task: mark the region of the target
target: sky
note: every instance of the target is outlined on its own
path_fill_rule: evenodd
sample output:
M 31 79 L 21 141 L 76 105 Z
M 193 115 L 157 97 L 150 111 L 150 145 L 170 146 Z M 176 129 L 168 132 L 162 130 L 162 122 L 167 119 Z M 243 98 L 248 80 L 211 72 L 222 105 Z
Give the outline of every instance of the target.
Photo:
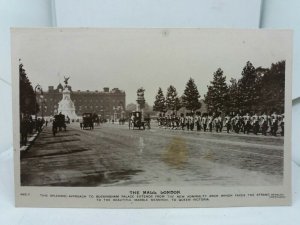
M 255 67 L 268 67 L 277 61 L 289 59 L 291 54 L 290 41 L 292 33 L 286 31 L 210 29 L 90 29 L 86 28 L 78 29 L 55 29 L 15 29 L 12 33 L 13 61 L 21 59 L 27 74 L 33 85 L 40 84 L 45 92 L 51 86 L 57 86 L 59 82 L 63 83 L 63 76 L 70 76 L 69 83 L 73 91 L 80 90 L 101 90 L 105 87 L 116 88 L 126 91 L 126 104 L 136 102 L 136 90 L 142 86 L 145 90 L 145 98 L 147 103 L 152 105 L 159 86 L 166 93 L 168 86 L 174 85 L 180 97 L 182 95 L 186 84 L 190 77 L 194 79 L 202 99 L 207 91 L 207 87 L 212 79 L 214 73 L 219 67 L 223 70 L 228 82 L 232 78 L 241 78 L 241 72 L 247 61 L 252 62 Z

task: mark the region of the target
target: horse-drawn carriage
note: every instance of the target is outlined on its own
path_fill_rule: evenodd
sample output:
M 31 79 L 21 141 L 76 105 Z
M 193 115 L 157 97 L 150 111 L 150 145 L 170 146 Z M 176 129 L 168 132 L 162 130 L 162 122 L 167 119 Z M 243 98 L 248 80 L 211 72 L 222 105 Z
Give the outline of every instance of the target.
M 58 131 L 62 131 L 63 128 L 65 132 L 66 130 L 66 126 L 67 128 L 66 124 L 65 115 L 64 115 L 60 113 L 59 114 L 54 116 L 52 127 L 53 136 L 55 136 Z
M 149 130 L 151 128 L 150 125 L 150 117 L 148 118 L 143 119 L 142 116 L 142 112 L 138 111 L 133 111 L 135 112 L 130 113 L 129 122 L 129 129 L 133 129 L 136 128 L 145 130 L 146 126 Z
M 88 129 L 91 129 L 89 130 L 94 129 L 94 114 L 92 113 L 83 113 L 82 116 L 82 123 L 80 125 L 82 129 L 90 128 Z

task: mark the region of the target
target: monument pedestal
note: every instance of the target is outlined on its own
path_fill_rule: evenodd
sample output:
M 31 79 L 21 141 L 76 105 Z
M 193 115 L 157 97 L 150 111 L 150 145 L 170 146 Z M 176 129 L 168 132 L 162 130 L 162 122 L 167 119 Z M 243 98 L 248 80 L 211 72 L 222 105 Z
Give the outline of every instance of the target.
M 58 113 L 60 113 L 64 114 L 66 118 L 68 117 L 72 120 L 76 120 L 78 117 L 75 112 L 75 106 L 73 102 L 70 97 L 70 92 L 67 86 L 66 85 L 63 91 L 63 95 L 62 99 L 58 104 Z

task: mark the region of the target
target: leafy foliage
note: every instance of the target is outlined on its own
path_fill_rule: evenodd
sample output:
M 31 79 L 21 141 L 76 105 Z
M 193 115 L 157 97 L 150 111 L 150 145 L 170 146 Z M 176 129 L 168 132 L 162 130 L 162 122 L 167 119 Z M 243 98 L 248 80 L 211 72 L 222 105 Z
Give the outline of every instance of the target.
M 235 79 L 231 78 L 229 86 L 226 82 L 226 79 L 221 68 L 218 68 L 216 72 L 213 75 L 213 79 L 208 86 L 208 90 L 204 98 L 204 102 L 208 111 L 211 112 L 221 112 L 228 113 L 233 112 L 242 114 L 247 112 L 254 113 L 273 113 L 271 112 L 284 113 L 285 83 L 285 61 L 280 61 L 276 63 L 272 64 L 270 68 L 254 67 L 250 61 L 248 61 L 242 70 L 240 79 Z M 194 81 L 191 77 L 187 83 L 183 94 L 181 98 L 177 98 L 177 92 L 175 87 L 170 85 L 167 91 L 166 98 L 164 97 L 162 89 L 159 88 L 153 108 L 154 111 L 161 112 L 165 112 L 168 110 L 176 111 L 183 107 L 184 107 L 188 110 L 195 111 L 201 108 L 200 95 Z
M 19 67 L 19 83 L 20 93 L 19 91 L 20 99 L 19 106 L 20 104 L 20 113 L 31 115 L 37 113 L 39 110 L 39 106 L 36 100 L 36 96 L 30 81 L 29 80 L 25 71 L 22 64 L 20 64 Z
M 285 86 L 285 61 L 279 61 L 278 63 L 272 64 L 270 69 L 266 70 L 264 74 L 261 79 L 260 90 L 261 88 L 261 94 L 259 100 L 259 105 L 258 105 L 261 111 L 270 113 L 274 111 L 280 112 L 284 112 L 284 108 Z
M 241 78 L 239 81 L 239 93 L 242 99 L 240 106 L 240 110 L 244 112 L 249 111 L 254 111 L 256 107 L 256 104 L 259 99 L 260 91 L 259 93 L 260 86 L 258 81 L 260 80 L 256 72 L 256 70 L 252 63 L 248 61 L 243 69 Z
M 284 112 L 285 76 L 285 61 L 279 61 L 278 63 L 272 64 L 270 68 L 260 68 L 262 67 L 255 68 L 249 61 L 243 69 L 241 79 L 238 80 L 234 79 L 230 79 L 230 84 L 228 90 L 228 98 L 227 107 L 228 111 L 233 112 L 239 112 L 243 113 L 247 112 L 258 113 L 271 113 L 275 111 L 279 113 Z

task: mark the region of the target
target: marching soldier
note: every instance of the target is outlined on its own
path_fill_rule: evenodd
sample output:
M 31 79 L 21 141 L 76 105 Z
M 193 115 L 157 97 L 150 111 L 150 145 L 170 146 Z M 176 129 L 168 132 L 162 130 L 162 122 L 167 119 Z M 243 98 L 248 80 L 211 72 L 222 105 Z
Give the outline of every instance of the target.
M 193 131 L 194 127 L 194 122 L 195 124 L 194 119 L 194 115 L 191 113 L 189 118 L 190 130 Z
M 164 128 L 166 129 L 168 126 L 168 117 L 165 113 L 164 120 Z
M 220 130 L 221 133 L 220 125 L 220 122 L 219 117 L 215 117 L 213 121 L 216 129 L 217 134 Z
M 222 132 L 223 128 L 223 119 L 221 115 L 221 112 L 218 117 L 219 125 L 219 131 Z
M 280 122 L 281 132 L 281 136 L 284 136 L 284 114 L 283 115 L 282 113 Z
M 224 124 L 226 128 L 227 132 L 228 134 L 231 128 L 231 118 L 228 114 L 225 118 L 225 124 Z
M 160 128 L 162 125 L 162 113 L 159 113 L 159 115 L 157 119 L 158 125 Z
M 245 133 L 249 134 L 250 128 L 250 116 L 248 112 L 244 117 L 244 135 Z
M 241 121 L 240 122 L 241 118 L 238 113 L 234 118 L 234 122 L 233 120 L 234 124 L 234 131 L 237 133 L 239 133 L 240 129 Z
M 205 133 L 207 129 L 208 116 L 206 113 L 206 115 L 202 117 L 202 125 Z
M 180 120 L 178 116 L 177 117 L 176 115 L 175 120 L 176 129 L 179 129 L 180 125 Z
M 201 131 L 201 112 L 197 112 L 196 115 L 195 120 L 197 131 Z
M 253 128 L 253 132 L 256 136 L 258 134 L 259 130 L 259 119 L 257 115 L 258 114 L 254 114 L 252 117 L 252 124 L 251 124 Z
M 275 111 L 271 116 L 271 133 L 273 136 L 277 136 L 276 135 L 278 128 L 278 117 Z
M 171 116 L 172 115 L 168 114 L 166 119 L 167 123 L 166 128 L 170 128 L 171 126 Z
M 189 113 L 186 113 L 185 121 L 187 129 L 188 131 L 190 128 L 189 117 Z
M 261 124 L 262 134 L 266 136 L 267 135 L 268 125 L 268 118 L 266 114 L 264 113 L 261 117 Z
M 172 129 L 175 129 L 176 125 L 176 117 L 175 113 L 173 113 L 171 121 L 172 127 Z
M 183 113 L 181 113 L 180 117 L 180 121 L 181 129 L 184 130 L 185 124 L 185 118 Z
M 214 116 L 210 115 L 208 117 L 208 123 L 209 131 L 212 132 L 213 124 L 213 117 Z

